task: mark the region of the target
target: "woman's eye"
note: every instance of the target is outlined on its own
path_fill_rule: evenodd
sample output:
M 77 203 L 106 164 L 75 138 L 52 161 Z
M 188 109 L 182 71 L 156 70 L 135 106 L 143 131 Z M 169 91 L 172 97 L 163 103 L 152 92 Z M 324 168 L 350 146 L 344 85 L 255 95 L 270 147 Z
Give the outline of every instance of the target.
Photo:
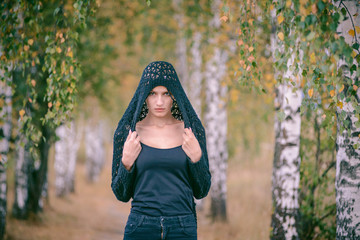
M 168 92 L 164 93 L 164 95 L 169 96 L 170 94 L 171 93 Z
M 150 92 L 149 95 L 154 95 L 155 93 L 154 92 Z

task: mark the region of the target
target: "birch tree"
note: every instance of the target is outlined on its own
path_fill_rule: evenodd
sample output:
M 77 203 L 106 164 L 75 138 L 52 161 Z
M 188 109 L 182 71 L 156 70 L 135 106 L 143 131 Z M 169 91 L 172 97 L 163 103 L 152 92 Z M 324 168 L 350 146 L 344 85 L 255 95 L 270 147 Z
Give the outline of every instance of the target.
M 214 220 L 215 219 L 227 220 L 226 206 L 227 195 L 227 188 L 226 184 L 227 176 L 227 162 L 228 156 L 226 136 L 227 134 L 227 110 L 226 105 L 227 89 L 227 85 L 223 83 L 225 77 L 227 73 L 227 68 L 226 64 L 228 59 L 228 54 L 225 49 L 221 49 L 217 43 L 219 35 L 220 23 L 220 5 L 221 1 L 217 0 L 212 2 L 211 9 L 213 16 L 209 24 L 209 30 L 213 35 L 209 42 L 213 43 L 209 47 L 211 50 L 211 55 L 206 63 L 204 78 L 206 78 L 206 97 L 207 109 L 204 117 L 205 121 L 207 136 L 207 146 L 210 169 L 212 176 L 212 182 L 210 195 L 211 197 L 211 214 Z
M 86 165 L 87 179 L 91 182 L 96 182 L 98 179 L 105 162 L 105 157 L 104 134 L 104 125 L 102 121 L 100 121 L 96 124 L 88 123 L 85 131 L 85 135 L 86 157 Z
M 55 160 L 54 164 L 55 172 L 55 179 L 56 195 L 61 197 L 75 191 L 75 171 L 77 155 L 78 149 L 80 144 L 81 132 L 76 131 L 75 125 L 74 121 L 59 126 L 56 130 L 56 135 L 58 136 L 59 140 L 55 142 Z
M 356 94 L 353 101 L 342 101 L 343 105 L 338 104 L 337 109 L 337 136 L 336 143 L 337 147 L 336 164 L 336 191 L 337 221 L 336 239 L 360 239 L 360 140 L 360 136 L 359 115 L 354 114 L 356 108 L 360 107 L 359 72 L 359 68 L 355 71 L 351 70 L 352 65 L 345 61 L 343 57 L 338 63 L 338 67 L 342 70 L 343 74 L 344 93 L 346 97 L 352 98 L 351 92 L 355 90 Z M 356 1 L 341 1 L 339 7 L 345 9 L 347 16 L 339 25 L 337 31 L 345 40 L 350 46 L 360 42 L 360 33 L 358 29 L 360 21 L 360 4 Z M 358 63 L 355 58 L 352 63 L 358 67 Z M 353 34 L 349 34 L 352 30 Z
M 185 35 L 185 26 L 186 28 L 185 21 L 185 17 L 183 4 L 183 0 L 173 0 L 173 4 L 175 11 L 174 17 L 177 23 L 178 23 L 178 27 L 176 45 L 177 65 L 176 67 L 179 78 L 186 93 L 188 93 L 189 83 L 189 76 L 187 48 L 187 39 Z
M 273 166 L 272 185 L 273 210 L 272 219 L 272 232 L 271 239 L 285 239 L 290 240 L 295 239 L 299 239 L 298 229 L 299 213 L 299 194 L 300 172 L 300 138 L 301 122 L 300 109 L 302 101 L 302 93 L 300 87 L 300 77 L 293 68 L 297 53 L 296 45 L 288 50 L 291 56 L 287 61 L 287 69 L 284 73 L 280 69 L 275 69 L 275 79 L 282 79 L 276 88 L 275 106 L 276 114 L 274 125 L 275 135 L 275 146 Z M 274 31 L 271 40 L 271 50 L 275 61 L 279 61 L 278 60 L 285 50 L 284 46 Z M 276 22 L 276 14 L 273 10 L 273 21 Z
M 12 82 L 12 77 L 8 74 L 11 70 L 12 66 L 5 66 L 9 72 L 5 75 L 4 71 L 0 69 L 0 79 L 1 77 L 0 86 L 0 117 L 1 121 L 0 126 L 0 239 L 2 239 L 5 233 L 6 222 L 7 208 L 7 172 L 6 174 L 8 159 L 8 155 L 10 143 L 11 131 L 12 123 L 11 125 L 12 105 L 12 90 L 11 86 Z M 0 44 L 0 58 L 2 55 L 2 50 Z
M 198 116 L 201 118 L 201 95 L 203 75 L 202 70 L 202 65 L 203 65 L 201 48 L 202 34 L 200 31 L 196 31 L 193 35 L 192 41 L 192 45 L 190 49 L 191 55 L 191 65 L 189 66 L 190 72 L 189 82 L 191 83 L 188 90 L 190 100 Z
M 19 133 L 16 142 L 15 167 L 15 197 L 13 206 L 12 211 L 13 216 L 19 219 L 24 219 L 28 217 L 29 209 L 28 203 L 29 193 L 29 176 L 31 160 L 31 155 L 29 151 L 29 146 L 26 138 L 23 133 Z

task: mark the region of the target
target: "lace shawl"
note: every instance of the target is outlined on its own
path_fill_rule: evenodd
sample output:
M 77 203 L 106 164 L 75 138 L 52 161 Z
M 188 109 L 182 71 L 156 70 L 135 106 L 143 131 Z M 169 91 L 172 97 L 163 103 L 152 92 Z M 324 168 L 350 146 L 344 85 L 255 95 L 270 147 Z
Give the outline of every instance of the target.
M 194 197 L 198 199 L 205 197 L 209 190 L 211 182 L 206 146 L 206 142 L 205 131 L 203 126 L 186 95 L 183 89 L 173 66 L 169 63 L 161 61 L 149 63 L 143 72 L 140 82 L 132 99 L 124 114 L 119 122 L 114 135 L 113 150 L 112 177 L 111 187 L 116 197 L 121 201 L 127 202 L 133 196 L 133 184 L 136 170 L 134 167 L 128 172 L 121 162 L 124 143 L 130 130 L 135 131 L 136 123 L 146 117 L 147 111 L 145 101 L 150 91 L 157 86 L 165 86 L 170 91 L 174 98 L 175 102 L 172 109 L 172 114 L 176 119 L 184 121 L 185 128 L 191 128 L 200 145 L 202 152 L 202 158 L 196 163 L 192 163 L 188 157 L 188 164 L 189 168 L 191 185 L 193 190 Z

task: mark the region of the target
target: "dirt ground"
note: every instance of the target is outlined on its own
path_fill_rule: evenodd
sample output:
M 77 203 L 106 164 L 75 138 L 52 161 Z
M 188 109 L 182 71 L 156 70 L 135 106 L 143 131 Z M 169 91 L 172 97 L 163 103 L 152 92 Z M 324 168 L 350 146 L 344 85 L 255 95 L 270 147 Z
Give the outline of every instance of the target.
M 124 228 L 130 208 L 130 203 L 123 203 L 118 201 L 113 194 L 110 187 L 111 158 L 108 158 L 98 182 L 91 184 L 86 181 L 85 174 L 85 165 L 80 163 L 77 168 L 76 181 L 76 192 L 64 198 L 55 198 L 54 185 L 54 177 L 51 160 L 50 163 L 49 202 L 45 204 L 44 212 L 25 221 L 13 219 L 8 213 L 6 239 L 11 240 L 112 240 L 122 239 Z M 212 222 L 208 216 L 209 202 L 209 197 L 205 198 L 205 206 L 203 211 L 198 211 L 198 240 L 204 240 L 231 239 L 252 240 L 268 239 L 270 228 L 271 202 L 271 171 L 272 159 L 271 146 L 263 145 L 262 155 L 254 160 L 248 160 L 245 155 L 229 161 L 228 173 L 228 219 L 227 223 Z M 13 191 L 9 188 L 9 197 L 8 208 L 10 213 L 13 200 Z

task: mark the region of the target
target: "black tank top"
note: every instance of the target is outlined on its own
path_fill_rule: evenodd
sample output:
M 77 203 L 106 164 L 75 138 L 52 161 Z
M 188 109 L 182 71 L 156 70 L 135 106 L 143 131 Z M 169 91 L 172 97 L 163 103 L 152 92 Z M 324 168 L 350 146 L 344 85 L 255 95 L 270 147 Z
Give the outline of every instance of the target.
M 187 157 L 181 146 L 167 149 L 160 149 L 151 147 L 141 143 L 142 149 L 135 163 L 136 176 L 135 179 L 134 192 L 131 211 L 152 216 L 165 216 L 184 215 L 194 213 L 194 204 L 192 188 L 191 188 L 187 163 Z

